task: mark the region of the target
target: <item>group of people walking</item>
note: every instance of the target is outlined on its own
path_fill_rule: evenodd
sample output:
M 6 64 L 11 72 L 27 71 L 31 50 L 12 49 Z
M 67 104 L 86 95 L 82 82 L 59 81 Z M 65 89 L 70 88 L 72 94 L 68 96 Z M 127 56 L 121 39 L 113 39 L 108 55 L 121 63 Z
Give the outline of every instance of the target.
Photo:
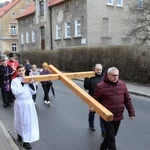
M 39 126 L 38 119 L 35 106 L 36 96 L 37 91 L 38 87 L 38 83 L 34 82 L 34 78 L 31 79 L 29 83 L 25 83 L 24 81 L 24 77 L 29 75 L 32 76 L 48 74 L 52 74 L 51 73 L 48 69 L 48 65 L 45 61 L 43 64 L 43 68 L 41 71 L 37 71 L 36 65 L 35 64 L 31 65 L 29 61 L 30 60 L 26 60 L 26 64 L 24 65 L 18 63 L 15 59 L 13 53 L 8 54 L 9 60 L 3 60 L 1 61 L 0 70 L 0 84 L 4 108 L 5 108 L 11 104 L 9 103 L 14 103 L 14 128 L 18 136 L 18 140 L 19 142 L 23 142 L 23 147 L 27 149 L 32 149 L 31 143 L 35 141 L 39 140 Z M 45 104 L 50 103 L 49 95 L 50 87 L 52 86 L 52 82 L 50 81 L 44 81 L 46 82 L 41 82 L 43 89 L 44 93 L 44 97 L 43 100 Z
M 121 121 L 123 118 L 124 106 L 127 110 L 129 115 L 129 119 L 133 119 L 135 117 L 135 113 L 130 96 L 127 88 L 125 83 L 121 80 L 119 78 L 119 70 L 115 67 L 111 67 L 104 73 L 103 73 L 101 64 L 96 64 L 94 68 L 95 73 L 95 77 L 87 78 L 84 79 L 84 88 L 89 91 L 89 94 L 106 108 L 111 112 L 113 113 L 113 120 L 111 121 L 106 121 L 102 118 L 100 116 L 100 121 L 101 133 L 104 138 L 103 142 L 100 146 L 100 150 L 116 150 L 116 140 L 115 138 L 117 134 Z M 88 122 L 89 120 L 89 128 L 91 131 L 95 131 L 94 122 L 95 112 L 92 106 L 89 109 Z
M 30 76 L 43 75 L 47 75 L 52 73 L 48 69 L 48 65 L 45 61 L 42 66 L 44 68 L 39 72 L 37 69 L 35 64 L 31 65 L 29 61 L 27 60 L 25 65 L 19 64 L 14 58 L 13 52 L 9 56 L 9 61 L 2 60 L 0 67 L 0 84 L 3 102 L 4 108 L 5 108 L 14 102 L 14 124 L 15 130 L 18 136 L 18 141 L 23 142 L 23 146 L 27 149 L 31 149 L 32 147 L 29 143 L 39 140 L 39 128 L 38 119 L 35 106 L 36 96 L 38 85 L 32 77 L 29 83 L 24 83 L 24 77 L 30 75 Z M 125 83 L 119 79 L 119 70 L 115 67 L 110 67 L 104 74 L 103 69 L 101 64 L 96 64 L 94 67 L 95 76 L 90 78 L 84 78 L 84 88 L 88 91 L 90 95 L 105 107 L 111 112 L 113 113 L 113 121 L 105 121 L 103 118 L 99 117 L 100 121 L 101 135 L 105 138 L 100 146 L 100 150 L 116 150 L 116 142 L 115 138 L 117 134 L 121 121 L 123 118 L 124 107 L 127 109 L 130 119 L 133 119 L 135 117 L 135 113 L 129 93 Z M 49 93 L 52 83 L 50 80 L 41 82 L 44 93 L 43 103 L 50 104 Z M 90 106 L 89 109 L 88 119 L 90 131 L 95 131 L 94 121 L 95 115 L 94 107 Z

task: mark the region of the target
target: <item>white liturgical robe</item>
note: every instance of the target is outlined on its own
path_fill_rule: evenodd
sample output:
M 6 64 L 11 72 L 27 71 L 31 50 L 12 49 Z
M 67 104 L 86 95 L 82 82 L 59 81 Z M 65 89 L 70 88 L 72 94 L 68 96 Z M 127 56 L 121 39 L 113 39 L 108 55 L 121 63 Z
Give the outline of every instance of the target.
M 28 83 L 23 85 L 21 83 L 22 81 L 22 77 L 17 77 L 11 81 L 11 88 L 12 92 L 15 96 L 16 99 L 14 103 L 14 128 L 17 134 L 18 134 L 22 137 L 23 141 L 24 142 L 28 142 L 30 143 L 39 140 L 39 126 L 38 121 L 37 114 L 34 102 L 33 103 L 32 95 L 36 93 L 36 89 L 34 84 L 33 83 L 35 91 L 30 88 Z

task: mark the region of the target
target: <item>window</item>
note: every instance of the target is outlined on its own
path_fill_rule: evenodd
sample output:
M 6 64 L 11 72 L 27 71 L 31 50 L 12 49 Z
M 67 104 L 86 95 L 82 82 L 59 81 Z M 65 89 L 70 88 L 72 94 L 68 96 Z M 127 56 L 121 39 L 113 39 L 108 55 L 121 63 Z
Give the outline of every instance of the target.
M 12 17 L 16 17 L 16 13 L 14 12 L 10 15 L 12 15 Z
M 103 36 L 108 37 L 109 35 L 109 19 L 107 18 L 103 18 L 102 21 L 102 26 Z
M 40 15 L 44 15 L 44 2 L 42 1 L 39 3 L 40 7 Z
M 65 26 L 65 37 L 70 37 L 70 22 L 66 21 Z
M 138 7 L 139 9 L 143 8 L 143 0 L 138 0 Z
M 36 42 L 35 37 L 35 31 L 32 31 L 32 42 Z
M 76 20 L 75 18 L 75 36 L 81 36 L 81 21 L 78 17 Z
M 21 44 L 24 44 L 24 35 L 25 34 L 21 33 Z
M 11 25 L 11 35 L 16 35 L 16 26 L 15 25 Z
M 12 43 L 12 52 L 17 52 L 17 43 Z
M 57 24 L 56 27 L 56 39 L 60 39 L 61 37 L 61 31 L 60 24 Z
M 29 34 L 30 33 L 26 32 L 26 43 L 29 43 Z
M 113 0 L 107 0 L 107 4 L 109 4 L 113 5 Z
M 123 6 L 123 0 L 117 0 L 117 6 Z
M 30 4 L 30 0 L 26 0 L 26 4 L 29 5 Z

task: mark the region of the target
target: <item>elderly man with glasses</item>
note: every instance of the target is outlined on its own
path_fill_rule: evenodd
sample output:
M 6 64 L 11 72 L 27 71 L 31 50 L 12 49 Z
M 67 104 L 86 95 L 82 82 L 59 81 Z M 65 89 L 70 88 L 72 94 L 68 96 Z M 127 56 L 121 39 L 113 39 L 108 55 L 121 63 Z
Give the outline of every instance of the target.
M 103 81 L 98 84 L 97 85 L 93 97 L 105 107 L 110 111 L 112 112 L 114 116 L 112 121 L 108 121 L 108 122 L 102 119 L 102 121 L 104 125 L 106 133 L 106 136 L 103 141 L 100 147 L 100 150 L 108 150 L 106 149 L 112 150 L 116 150 L 115 137 L 119 128 L 121 121 L 123 118 L 124 107 L 127 109 L 129 116 L 130 119 L 133 119 L 135 117 L 135 113 L 130 96 L 125 83 L 121 80 L 119 78 L 119 71 L 116 67 L 112 67 L 108 69 L 107 72 L 104 77 Z

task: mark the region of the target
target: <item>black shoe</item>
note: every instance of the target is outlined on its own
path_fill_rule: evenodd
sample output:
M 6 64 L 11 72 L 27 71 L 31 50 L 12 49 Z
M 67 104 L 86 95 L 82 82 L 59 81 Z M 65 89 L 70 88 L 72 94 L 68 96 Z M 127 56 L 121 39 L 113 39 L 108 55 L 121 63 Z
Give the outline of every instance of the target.
M 104 132 L 102 132 L 101 136 L 104 137 L 106 137 L 106 133 Z
M 8 103 L 5 105 L 10 106 L 10 104 Z
M 18 141 L 21 142 L 22 142 L 22 138 L 19 134 L 18 136 Z
M 89 125 L 89 130 L 92 131 L 96 131 L 93 125 L 91 128 Z
M 8 106 L 5 104 L 3 104 L 4 108 L 6 108 Z
M 28 149 L 32 149 L 31 145 L 28 143 L 24 142 L 23 145 L 24 148 Z

